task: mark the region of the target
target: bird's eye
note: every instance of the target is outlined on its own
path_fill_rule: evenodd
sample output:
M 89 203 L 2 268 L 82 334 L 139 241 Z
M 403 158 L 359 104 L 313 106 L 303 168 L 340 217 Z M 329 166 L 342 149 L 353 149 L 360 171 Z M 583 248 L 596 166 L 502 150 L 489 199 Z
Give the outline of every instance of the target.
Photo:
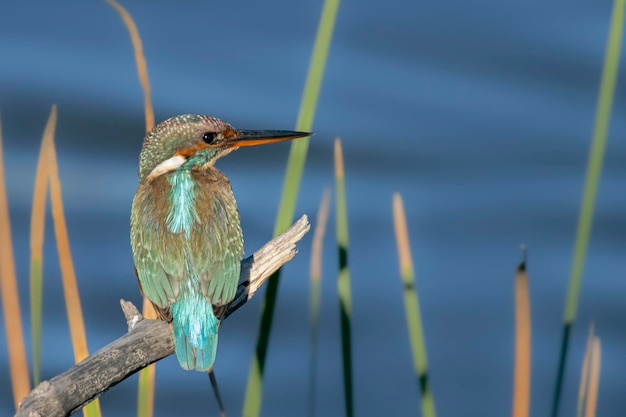
M 210 144 L 214 143 L 218 135 L 216 132 L 205 132 L 202 137 L 202 139 L 205 143 Z

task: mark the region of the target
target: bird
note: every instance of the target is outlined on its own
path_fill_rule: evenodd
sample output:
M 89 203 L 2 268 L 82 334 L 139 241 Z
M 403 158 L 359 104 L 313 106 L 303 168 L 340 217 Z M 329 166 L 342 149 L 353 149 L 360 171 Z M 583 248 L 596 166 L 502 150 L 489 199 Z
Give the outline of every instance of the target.
M 240 262 L 245 251 L 239 212 L 229 179 L 215 167 L 216 161 L 240 147 L 270 143 L 310 136 L 308 132 L 281 130 L 239 130 L 218 118 L 199 114 L 186 114 L 169 118 L 156 126 L 145 135 L 139 158 L 139 184 L 132 203 L 130 225 L 131 249 L 141 292 L 153 305 L 161 318 L 172 324 L 176 357 L 184 370 L 206 371 L 212 369 L 216 354 L 220 313 L 235 296 L 240 274 Z

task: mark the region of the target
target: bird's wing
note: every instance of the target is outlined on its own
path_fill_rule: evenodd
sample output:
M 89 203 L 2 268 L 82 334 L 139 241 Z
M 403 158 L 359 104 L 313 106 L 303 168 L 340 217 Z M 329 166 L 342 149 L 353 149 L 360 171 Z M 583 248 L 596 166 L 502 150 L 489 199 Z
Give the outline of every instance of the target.
M 225 178 L 227 188 L 220 184 L 215 184 L 215 178 L 210 180 L 201 176 L 196 178 L 195 215 L 194 222 L 188 233 L 183 232 L 173 233 L 168 226 L 166 219 L 168 186 L 160 183 L 168 180 L 157 178 L 149 185 L 139 186 L 133 205 L 133 215 L 131 221 L 131 239 L 137 272 L 145 296 L 161 308 L 175 303 L 181 290 L 181 285 L 186 285 L 199 290 L 208 301 L 216 305 L 226 304 L 234 297 L 239 279 L 240 261 L 243 254 L 243 242 L 236 205 L 230 186 Z
M 196 182 L 203 192 L 198 194 L 196 202 L 197 212 L 200 220 L 197 232 L 191 234 L 192 242 L 190 246 L 189 259 L 200 280 L 201 293 L 213 304 L 218 306 L 226 304 L 234 298 L 240 275 L 240 263 L 244 252 L 242 235 L 238 210 L 229 182 L 222 173 L 216 170 L 220 175 L 215 174 L 210 177 L 198 175 Z
M 184 260 L 184 248 L 177 245 L 170 245 L 167 241 L 167 231 L 164 219 L 159 217 L 160 209 L 164 207 L 166 188 L 159 177 L 150 184 L 142 183 L 138 188 L 133 203 L 131 219 L 131 243 L 137 276 L 144 295 L 159 307 L 165 308 L 175 301 L 179 291 L 180 278 L 183 274 L 185 265 Z

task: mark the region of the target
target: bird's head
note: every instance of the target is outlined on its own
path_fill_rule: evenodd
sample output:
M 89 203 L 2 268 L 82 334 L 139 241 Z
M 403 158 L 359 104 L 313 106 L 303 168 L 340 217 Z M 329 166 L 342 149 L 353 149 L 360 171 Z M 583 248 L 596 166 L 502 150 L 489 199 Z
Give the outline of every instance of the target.
M 173 117 L 155 126 L 145 137 L 140 157 L 139 175 L 141 180 L 154 178 L 171 171 L 215 164 L 216 160 L 242 146 L 249 146 L 276 142 L 308 136 L 312 133 L 294 131 L 268 130 L 238 130 L 229 124 L 217 118 L 201 115 L 188 114 Z

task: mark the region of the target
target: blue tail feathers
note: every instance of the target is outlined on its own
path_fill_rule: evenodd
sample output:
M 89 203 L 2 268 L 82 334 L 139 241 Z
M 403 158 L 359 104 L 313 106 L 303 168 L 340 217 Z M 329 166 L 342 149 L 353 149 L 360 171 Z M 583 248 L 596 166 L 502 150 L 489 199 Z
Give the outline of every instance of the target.
M 203 296 L 195 294 L 186 294 L 171 306 L 175 347 L 176 354 L 181 367 L 187 370 L 207 371 L 212 365 L 215 359 L 218 337 L 218 320 L 214 314 L 212 305 Z

